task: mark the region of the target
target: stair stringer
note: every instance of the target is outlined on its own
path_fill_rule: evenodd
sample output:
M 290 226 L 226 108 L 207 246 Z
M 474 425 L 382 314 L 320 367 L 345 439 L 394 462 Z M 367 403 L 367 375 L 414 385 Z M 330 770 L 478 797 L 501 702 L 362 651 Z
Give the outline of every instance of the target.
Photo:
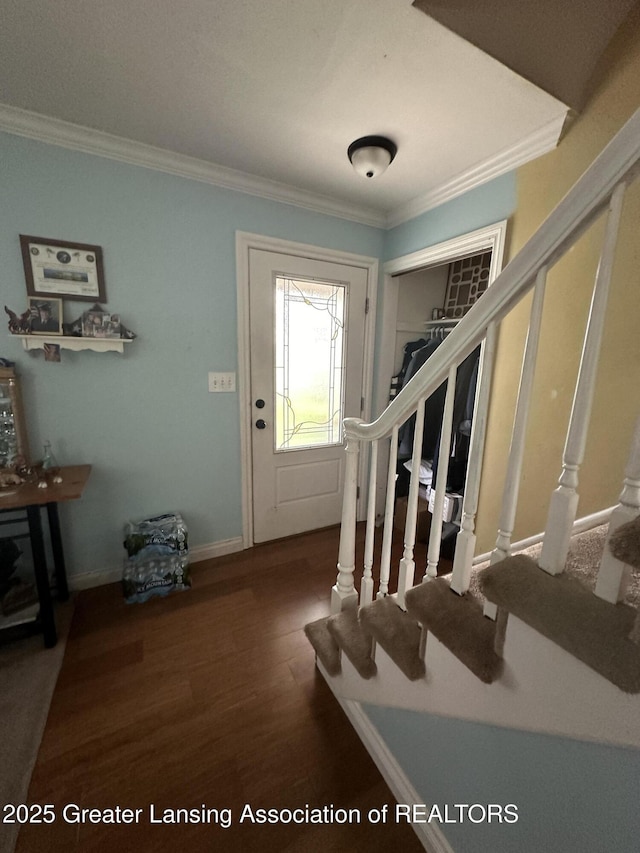
M 378 673 L 366 682 L 343 655 L 342 673 L 334 677 L 322 672 L 332 690 L 343 700 L 400 708 L 508 728 L 636 748 L 640 748 L 640 694 L 626 694 L 561 648 L 511 614 L 507 625 L 504 649 L 504 669 L 501 677 L 491 684 L 484 684 L 430 633 L 427 638 L 424 677 L 410 682 L 379 645 L 374 652 Z
M 363 709 L 359 702 L 346 699 L 336 691 L 334 681 L 319 662 L 317 667 L 334 693 L 335 697 L 393 794 L 397 803 L 407 805 L 423 805 L 422 798 L 416 791 L 384 740 Z M 428 853 L 455 853 L 437 823 L 418 822 L 410 824 Z M 347 661 L 348 667 L 353 666 Z

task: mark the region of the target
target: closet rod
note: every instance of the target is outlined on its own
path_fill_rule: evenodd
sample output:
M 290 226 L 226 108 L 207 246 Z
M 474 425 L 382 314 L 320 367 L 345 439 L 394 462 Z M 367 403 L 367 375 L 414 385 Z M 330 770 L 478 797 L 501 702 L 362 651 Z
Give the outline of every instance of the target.
M 427 328 L 434 326 L 453 325 L 457 324 L 459 322 L 459 318 L 444 318 L 437 320 L 430 320 L 424 321 L 423 326 Z

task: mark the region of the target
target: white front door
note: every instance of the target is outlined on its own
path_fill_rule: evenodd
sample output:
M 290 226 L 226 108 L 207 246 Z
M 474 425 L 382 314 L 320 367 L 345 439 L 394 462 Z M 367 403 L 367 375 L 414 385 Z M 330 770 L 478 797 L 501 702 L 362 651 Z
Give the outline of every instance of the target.
M 253 540 L 257 543 L 335 524 L 340 522 L 344 465 L 342 419 L 347 416 L 360 416 L 363 379 L 365 320 L 368 275 L 367 268 L 251 248 L 249 254 L 249 283 L 253 524 Z

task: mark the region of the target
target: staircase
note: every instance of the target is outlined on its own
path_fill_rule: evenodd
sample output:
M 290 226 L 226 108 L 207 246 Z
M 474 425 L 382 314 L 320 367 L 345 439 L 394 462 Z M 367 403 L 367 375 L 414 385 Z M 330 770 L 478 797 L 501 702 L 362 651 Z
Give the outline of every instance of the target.
M 637 605 L 624 602 L 632 572 L 640 572 L 640 418 L 636 427 L 618 504 L 586 519 L 577 519 L 579 479 L 589 425 L 614 256 L 625 191 L 640 171 L 640 109 L 625 125 L 519 253 L 375 422 L 346 418 L 346 470 L 337 580 L 331 591 L 331 615 L 305 627 L 321 671 L 341 701 L 386 705 L 522 729 L 640 748 L 640 618 Z M 547 273 L 599 216 L 604 218 L 604 235 L 557 487 L 550 497 L 546 527 L 536 556 L 520 553 L 528 543 L 512 543 L 541 322 Z M 478 415 L 491 393 L 491 369 L 484 369 L 477 394 L 462 515 L 451 576 L 439 576 L 441 536 L 457 368 L 480 343 L 486 360 L 499 323 L 532 290 L 533 296 L 495 547 L 490 555 L 476 555 L 475 521 L 480 491 L 486 418 Z M 416 414 L 412 471 L 419 471 L 423 414 L 426 400 L 446 379 L 447 388 L 425 572 L 416 579 L 417 476 L 410 479 L 402 555 L 396 572 L 391 563 L 399 427 Z M 609 523 L 592 589 L 564 571 L 575 532 Z M 368 464 L 369 493 L 362 575 L 356 590 L 356 515 L 359 466 Z M 378 451 L 389 446 L 389 460 L 380 559 L 375 562 L 377 467 Z

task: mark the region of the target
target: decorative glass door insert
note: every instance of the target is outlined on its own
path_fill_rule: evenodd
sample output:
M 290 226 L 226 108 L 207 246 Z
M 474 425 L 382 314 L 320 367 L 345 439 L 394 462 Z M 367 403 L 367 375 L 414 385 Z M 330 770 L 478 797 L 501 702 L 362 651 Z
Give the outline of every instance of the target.
M 344 416 L 346 296 L 346 286 L 340 283 L 322 282 L 275 275 L 275 451 L 282 451 L 339 444 L 342 443 L 342 420 Z

